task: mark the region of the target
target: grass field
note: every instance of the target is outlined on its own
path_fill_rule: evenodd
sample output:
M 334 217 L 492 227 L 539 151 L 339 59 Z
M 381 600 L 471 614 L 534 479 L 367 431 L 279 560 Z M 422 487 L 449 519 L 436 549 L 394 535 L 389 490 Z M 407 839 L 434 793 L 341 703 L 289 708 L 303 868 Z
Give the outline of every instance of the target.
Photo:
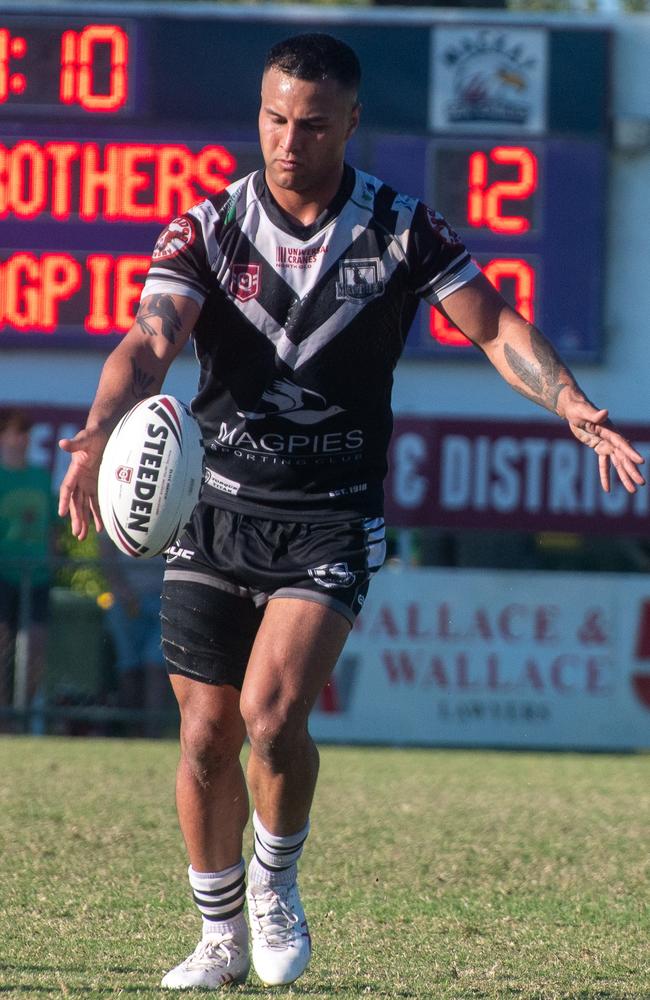
M 627 1000 L 650 997 L 649 896 L 650 758 L 641 756 L 569 755 L 374 749 L 323 748 L 320 784 L 301 879 L 315 947 L 311 968 L 293 988 L 265 990 L 252 974 L 248 985 L 229 991 L 231 997 L 396 998 L 527 1000 Z M 0 739 L 0 995 L 20 997 L 169 997 L 157 988 L 162 974 L 193 949 L 200 924 L 188 896 L 185 855 L 175 817 L 172 786 L 178 748 L 170 742 L 7 737 Z

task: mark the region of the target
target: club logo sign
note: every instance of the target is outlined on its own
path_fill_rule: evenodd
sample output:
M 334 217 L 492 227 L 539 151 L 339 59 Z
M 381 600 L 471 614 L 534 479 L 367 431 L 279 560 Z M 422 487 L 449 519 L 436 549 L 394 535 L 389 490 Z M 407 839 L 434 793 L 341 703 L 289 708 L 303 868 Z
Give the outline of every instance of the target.
M 540 28 L 493 29 L 489 28 L 439 28 L 432 33 L 432 74 L 430 90 L 430 126 L 434 129 L 464 132 L 493 132 L 504 128 L 521 133 L 540 133 L 546 128 L 546 92 L 548 72 L 547 32 Z
M 133 474 L 133 468 L 125 466 L 118 466 L 115 471 L 115 475 L 118 480 L 119 481 L 127 484 L 131 482 Z
M 336 284 L 336 297 L 340 300 L 356 301 L 361 300 L 367 301 L 383 294 L 384 290 L 384 283 L 380 276 L 380 258 L 356 259 L 343 260 L 339 264 L 339 279 Z
M 261 285 L 260 265 L 256 264 L 248 264 L 244 265 L 234 264 L 232 267 L 229 285 L 230 294 L 240 301 L 244 302 L 256 298 L 259 293 Z

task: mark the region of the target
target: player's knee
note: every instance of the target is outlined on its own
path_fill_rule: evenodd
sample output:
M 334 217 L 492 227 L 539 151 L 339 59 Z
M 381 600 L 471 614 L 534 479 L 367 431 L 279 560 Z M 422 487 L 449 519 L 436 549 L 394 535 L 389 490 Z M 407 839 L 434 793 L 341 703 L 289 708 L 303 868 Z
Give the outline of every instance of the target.
M 307 721 L 300 705 L 288 703 L 268 707 L 242 704 L 242 711 L 249 741 L 254 752 L 271 766 L 284 764 L 289 758 L 295 755 L 297 749 L 307 737 Z
M 233 732 L 233 727 L 228 725 L 225 721 L 203 716 L 182 718 L 181 727 L 181 748 L 183 761 L 199 784 L 205 787 L 211 784 L 213 780 L 238 761 L 241 750 L 242 740 L 238 732 Z

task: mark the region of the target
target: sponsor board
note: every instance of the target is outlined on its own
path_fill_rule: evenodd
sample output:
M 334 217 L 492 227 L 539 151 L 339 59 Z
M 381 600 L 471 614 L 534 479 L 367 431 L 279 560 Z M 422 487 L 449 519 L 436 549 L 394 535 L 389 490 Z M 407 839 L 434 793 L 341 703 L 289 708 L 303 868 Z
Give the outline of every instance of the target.
M 431 77 L 429 119 L 431 129 L 439 131 L 481 134 L 498 132 L 538 134 L 546 130 L 546 95 L 548 74 L 547 33 L 544 28 L 469 26 L 463 27 L 438 26 L 432 33 Z
M 408 527 L 434 525 L 440 528 L 472 528 L 529 531 L 545 530 L 591 534 L 646 534 L 650 503 L 650 493 L 646 487 L 630 495 L 613 475 L 609 493 L 602 491 L 595 454 L 572 437 L 565 423 L 557 420 L 540 421 L 404 418 L 397 418 L 389 452 L 389 473 L 385 482 L 387 524 Z M 629 424 L 622 431 L 650 462 L 650 427 Z
M 320 740 L 429 745 L 618 750 L 650 748 L 650 584 L 641 577 L 616 574 L 555 574 L 465 570 L 394 569 L 387 567 L 375 578 L 344 653 L 355 666 L 354 681 L 336 710 L 338 676 L 334 674 L 327 709 L 320 703 L 312 716 L 311 731 Z

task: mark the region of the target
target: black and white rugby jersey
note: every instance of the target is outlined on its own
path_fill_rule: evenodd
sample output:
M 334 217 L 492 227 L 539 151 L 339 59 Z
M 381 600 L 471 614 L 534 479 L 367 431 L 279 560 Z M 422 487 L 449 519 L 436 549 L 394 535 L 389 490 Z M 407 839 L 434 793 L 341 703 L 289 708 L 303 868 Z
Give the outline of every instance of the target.
M 391 396 L 393 373 L 420 298 L 436 304 L 479 273 L 462 243 L 438 213 L 371 176 L 346 166 L 340 190 L 330 206 L 313 225 L 301 226 L 284 214 L 266 187 L 262 170 L 239 180 L 170 223 L 157 241 L 142 297 L 169 292 L 191 297 L 203 307 L 192 338 L 201 368 L 198 392 L 191 405 L 205 435 L 206 465 L 203 498 L 213 505 L 273 518 L 314 521 L 381 514 L 387 450 L 392 427 Z

